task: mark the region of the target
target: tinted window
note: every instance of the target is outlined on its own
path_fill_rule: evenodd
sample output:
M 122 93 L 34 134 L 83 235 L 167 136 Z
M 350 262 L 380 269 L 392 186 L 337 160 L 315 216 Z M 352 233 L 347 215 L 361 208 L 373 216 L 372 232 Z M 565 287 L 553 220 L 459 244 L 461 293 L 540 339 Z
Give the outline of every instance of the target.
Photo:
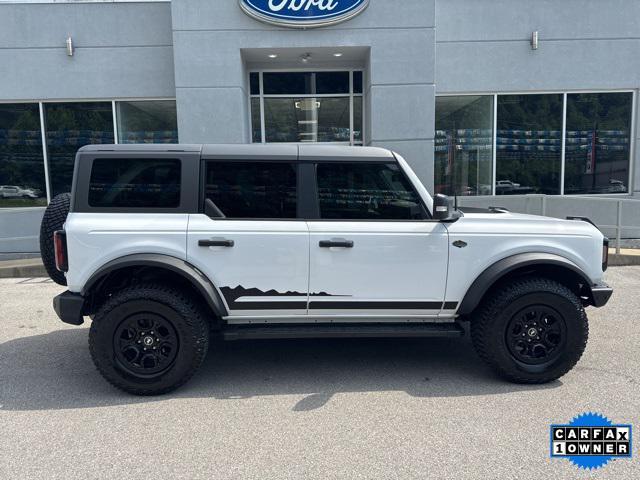
M 90 181 L 88 202 L 90 206 L 95 207 L 159 208 L 171 208 L 178 207 L 180 200 L 181 162 L 176 159 L 96 159 L 93 163 Z
M 320 211 L 321 219 L 361 219 L 384 220 L 408 220 L 425 218 L 424 210 L 417 194 L 397 165 L 378 163 L 327 163 L 318 165 L 317 171 Z
M 264 94 L 312 94 L 312 73 L 308 72 L 287 72 L 279 73 L 265 72 L 263 75 L 263 84 Z
M 349 72 L 320 72 L 315 74 L 316 78 L 316 94 L 335 94 L 340 93 L 349 94 Z
M 296 166 L 289 163 L 263 162 L 209 162 L 207 165 L 205 195 L 214 202 L 227 218 L 296 218 Z
M 363 93 L 363 72 L 361 71 L 354 71 L 353 74 L 353 85 L 354 93 Z

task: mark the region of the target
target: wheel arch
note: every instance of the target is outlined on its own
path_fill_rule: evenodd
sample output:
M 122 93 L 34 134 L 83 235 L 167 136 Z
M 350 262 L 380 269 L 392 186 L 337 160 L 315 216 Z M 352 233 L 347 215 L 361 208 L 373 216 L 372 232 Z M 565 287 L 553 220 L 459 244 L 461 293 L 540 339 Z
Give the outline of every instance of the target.
M 592 283 L 587 275 L 580 267 L 570 260 L 559 255 L 548 253 L 525 253 L 514 255 L 501 259 L 484 270 L 471 285 L 464 296 L 457 313 L 461 315 L 469 315 L 478 307 L 487 294 L 504 282 L 512 278 L 527 275 L 535 274 L 552 279 L 568 287 L 588 305 L 593 304 Z
M 95 307 L 97 298 L 103 288 L 116 285 L 120 282 L 129 282 L 137 276 L 142 275 L 159 277 L 169 281 L 173 280 L 179 285 L 188 286 L 201 298 L 216 317 L 221 318 L 227 315 L 226 307 L 218 291 L 212 282 L 199 270 L 194 266 L 179 258 L 163 254 L 132 254 L 115 259 L 107 263 L 94 272 L 82 288 L 81 295 L 87 299 L 85 310 L 90 314 Z

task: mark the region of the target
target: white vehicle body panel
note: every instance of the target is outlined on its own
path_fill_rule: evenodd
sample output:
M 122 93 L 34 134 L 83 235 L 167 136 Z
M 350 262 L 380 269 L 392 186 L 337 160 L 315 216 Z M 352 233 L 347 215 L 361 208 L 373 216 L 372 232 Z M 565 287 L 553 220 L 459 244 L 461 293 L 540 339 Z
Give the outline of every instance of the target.
M 309 258 L 309 233 L 305 221 L 234 220 L 212 219 L 203 214 L 190 214 L 187 249 L 187 261 L 203 272 L 213 283 L 222 295 L 229 313 L 229 319 L 236 317 L 262 315 L 280 316 L 285 315 L 306 315 L 307 309 Z M 233 240 L 234 247 L 200 247 L 197 241 L 219 238 Z
M 441 311 L 445 293 L 448 252 L 448 234 L 444 225 L 438 222 L 422 221 L 407 222 L 327 221 L 309 221 L 310 239 L 310 304 L 309 313 L 318 317 L 340 315 L 363 315 L 369 317 L 397 315 L 402 316 L 437 316 Z M 321 240 L 349 239 L 355 243 L 352 248 L 325 248 L 318 246 Z
M 557 255 L 573 262 L 586 274 L 593 283 L 601 281 L 603 272 L 601 262 L 603 235 L 594 227 L 585 221 L 570 221 L 538 216 L 507 213 L 469 213 L 455 222 L 447 224 L 450 237 L 450 244 L 458 240 L 466 242 L 467 246 L 463 248 L 451 247 L 446 297 L 447 301 L 461 301 L 470 286 L 483 271 L 501 259 L 521 253 L 548 253 Z
M 87 281 L 95 272 L 110 261 L 129 255 L 141 253 L 152 254 L 162 254 L 186 260 L 186 245 L 188 214 L 116 213 L 84 213 L 70 212 L 66 220 L 65 227 L 67 242 L 69 269 L 66 275 L 69 291 L 80 292 Z

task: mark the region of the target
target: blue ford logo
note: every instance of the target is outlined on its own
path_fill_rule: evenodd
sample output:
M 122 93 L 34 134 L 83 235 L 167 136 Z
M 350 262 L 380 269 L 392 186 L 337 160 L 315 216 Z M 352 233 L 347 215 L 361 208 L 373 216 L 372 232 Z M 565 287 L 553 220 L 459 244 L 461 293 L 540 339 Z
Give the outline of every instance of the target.
M 311 28 L 335 24 L 352 18 L 360 13 L 367 7 L 369 0 L 239 0 L 240 5 L 245 13 L 261 21 L 283 26 L 299 28 Z

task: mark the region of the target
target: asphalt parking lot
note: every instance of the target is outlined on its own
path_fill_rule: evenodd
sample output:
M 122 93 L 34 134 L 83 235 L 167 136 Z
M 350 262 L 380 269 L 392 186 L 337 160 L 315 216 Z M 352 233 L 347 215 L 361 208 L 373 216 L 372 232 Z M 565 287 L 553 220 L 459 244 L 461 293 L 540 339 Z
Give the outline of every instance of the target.
M 459 479 L 502 478 L 640 478 L 637 447 L 632 460 L 616 460 L 597 471 L 580 471 L 566 460 L 549 459 L 549 424 L 569 422 L 577 413 L 599 411 L 616 422 L 640 425 L 640 267 L 610 268 L 606 276 L 615 289 L 614 297 L 605 309 L 589 309 L 591 333 L 587 351 L 576 368 L 557 382 L 542 386 L 517 386 L 497 380 L 474 354 L 468 339 L 275 341 L 215 343 L 202 371 L 180 391 L 162 397 L 138 398 L 114 390 L 95 371 L 87 349 L 87 326 L 73 327 L 59 323 L 51 307 L 51 298 L 63 289 L 44 279 L 0 279 L 0 479 L 39 478 L 293 478 L 455 478 Z

